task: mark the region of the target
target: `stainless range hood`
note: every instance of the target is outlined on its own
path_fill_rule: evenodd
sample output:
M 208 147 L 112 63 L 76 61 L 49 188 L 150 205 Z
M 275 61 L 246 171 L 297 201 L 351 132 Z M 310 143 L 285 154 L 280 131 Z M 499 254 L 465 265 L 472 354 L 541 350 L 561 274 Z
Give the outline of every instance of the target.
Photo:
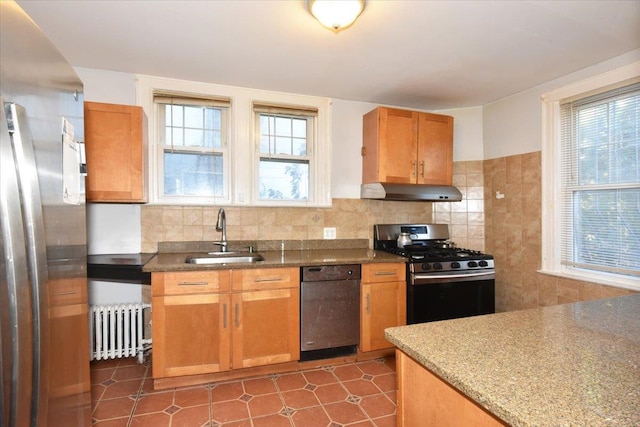
M 423 184 L 405 184 L 383 183 L 370 183 L 361 185 L 361 199 L 374 199 L 400 201 L 420 201 L 445 202 L 462 201 L 462 195 L 460 191 L 454 186 L 431 185 Z

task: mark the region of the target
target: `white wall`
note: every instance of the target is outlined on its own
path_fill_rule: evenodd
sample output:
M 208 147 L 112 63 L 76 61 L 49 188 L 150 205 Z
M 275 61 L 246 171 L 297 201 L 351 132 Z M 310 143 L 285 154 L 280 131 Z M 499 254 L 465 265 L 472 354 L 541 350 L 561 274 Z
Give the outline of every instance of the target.
M 541 95 L 547 92 L 640 60 L 640 49 L 639 49 L 548 82 L 530 89 L 494 102 L 483 107 L 483 129 L 484 159 L 490 159 L 542 150 L 542 106 Z

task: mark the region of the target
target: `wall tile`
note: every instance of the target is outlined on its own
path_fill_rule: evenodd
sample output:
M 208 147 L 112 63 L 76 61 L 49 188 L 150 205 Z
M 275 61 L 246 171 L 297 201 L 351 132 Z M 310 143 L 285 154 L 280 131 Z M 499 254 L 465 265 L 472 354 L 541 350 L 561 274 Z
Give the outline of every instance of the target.
M 483 171 L 485 179 L 484 194 L 484 217 L 485 243 L 486 251 L 494 255 L 496 267 L 496 301 L 498 312 L 538 306 L 542 306 L 629 294 L 633 291 L 563 278 L 538 273 L 541 260 L 541 152 L 535 152 L 483 161 Z M 506 195 L 503 199 L 495 199 L 496 190 Z M 521 281 L 517 280 L 516 271 L 520 273 Z

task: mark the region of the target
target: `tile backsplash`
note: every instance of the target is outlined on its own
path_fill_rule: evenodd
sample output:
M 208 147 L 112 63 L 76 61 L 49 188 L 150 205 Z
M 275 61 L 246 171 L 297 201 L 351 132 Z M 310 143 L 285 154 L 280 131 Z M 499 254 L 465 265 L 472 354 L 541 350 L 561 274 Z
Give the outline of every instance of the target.
M 323 239 L 324 227 L 335 227 L 337 239 L 369 239 L 371 247 L 373 238 L 373 223 L 432 222 L 432 204 L 427 202 L 404 202 L 350 199 L 333 199 L 332 208 L 255 207 L 224 207 L 227 221 L 227 240 L 284 240 Z M 218 240 L 221 234 L 215 230 L 218 207 L 144 205 L 141 211 L 142 233 L 142 252 L 157 252 L 158 242 L 187 241 L 203 241 Z

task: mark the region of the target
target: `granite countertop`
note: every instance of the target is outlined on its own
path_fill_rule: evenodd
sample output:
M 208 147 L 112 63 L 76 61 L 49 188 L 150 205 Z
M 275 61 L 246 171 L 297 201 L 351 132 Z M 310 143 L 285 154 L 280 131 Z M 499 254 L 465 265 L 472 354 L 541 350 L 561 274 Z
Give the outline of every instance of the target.
M 381 251 L 363 248 L 352 248 L 350 249 L 318 249 L 280 250 L 261 250 L 255 251 L 264 257 L 264 261 L 249 263 L 219 264 L 191 264 L 185 263 L 185 258 L 190 255 L 197 255 L 193 252 L 179 252 L 159 253 L 142 268 L 144 272 L 180 271 L 228 269 L 232 268 L 239 269 L 277 267 L 293 267 L 319 265 L 356 264 L 368 263 L 403 262 L 407 261 L 402 257 Z
M 408 355 L 512 426 L 640 426 L 640 293 L 629 296 L 560 305 L 550 307 L 390 328 L 386 330 L 386 338 Z

